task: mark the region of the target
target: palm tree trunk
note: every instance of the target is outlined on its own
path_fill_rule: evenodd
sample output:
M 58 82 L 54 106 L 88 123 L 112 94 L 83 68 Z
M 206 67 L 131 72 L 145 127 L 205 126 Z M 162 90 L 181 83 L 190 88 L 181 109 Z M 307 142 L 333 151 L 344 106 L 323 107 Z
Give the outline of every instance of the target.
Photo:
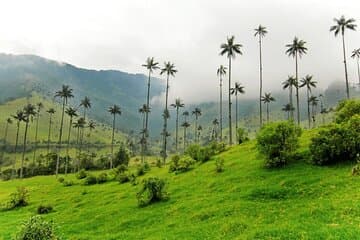
M 261 100 L 262 92 L 262 84 L 263 86 L 262 79 L 262 49 L 261 34 L 259 34 L 259 65 L 260 79 L 259 96 L 259 109 L 260 125 L 261 128 L 262 124 L 262 104 Z
M 67 175 L 68 168 L 69 158 L 69 148 L 70 142 L 71 130 L 73 118 L 71 116 L 70 119 L 69 124 L 68 135 L 67 140 L 66 155 L 65 170 L 65 175 Z
M 14 150 L 14 155 L 13 168 L 13 172 L 12 174 L 14 179 L 15 176 L 15 172 L 17 176 L 17 172 L 15 168 L 16 168 L 16 161 L 17 149 L 18 143 L 19 133 L 20 127 L 20 123 L 18 120 L 17 127 L 16 138 Z
M 236 92 L 236 117 L 235 115 L 236 119 L 236 139 L 238 143 L 238 135 L 237 137 L 238 133 L 237 135 L 238 127 L 238 95 Z
M 3 148 L 1 153 L 0 164 L 1 164 L 4 158 L 4 156 L 6 148 L 6 142 L 7 138 L 8 128 L 9 123 L 7 122 L 6 121 L 5 132 L 4 141 Z
M 28 124 L 29 119 L 28 118 L 25 126 L 24 140 L 23 143 L 23 147 L 22 158 L 21 162 L 20 177 L 22 180 L 23 176 L 23 169 L 25 157 L 26 145 L 27 136 L 28 128 L 29 122 Z
M 309 94 L 309 89 L 307 89 L 307 104 L 308 118 L 308 124 L 310 130 L 311 127 L 311 122 L 310 109 Z
M 49 154 L 50 148 L 50 142 L 51 132 L 52 118 L 52 114 L 50 114 L 49 121 L 48 137 L 47 146 L 47 154 Z
M 114 143 L 114 139 L 115 123 L 115 114 L 114 114 L 113 118 L 113 122 L 112 126 L 113 124 L 112 133 L 111 148 L 111 152 L 110 165 L 110 169 L 112 169 L 113 165 L 113 159 L 114 155 L 113 154 Z
M 291 84 L 289 87 L 289 91 L 290 105 L 291 105 L 290 108 L 291 106 L 290 113 L 290 117 L 291 121 L 294 121 L 294 117 L 293 102 L 293 95 L 292 97 L 293 93 L 293 88 L 292 90 L 293 86 Z
M 346 57 L 346 53 L 345 44 L 344 33 L 342 33 L 342 37 L 343 49 L 343 58 L 345 73 L 346 87 L 346 91 L 347 97 L 349 100 L 350 96 L 349 88 L 348 75 L 347 70 Z
M 163 131 L 164 137 L 164 142 L 163 155 L 163 159 L 164 165 L 166 160 L 167 155 L 166 150 L 167 152 L 167 116 L 164 116 L 164 133 Z M 165 110 L 165 114 L 169 113 L 168 112 L 168 99 L 169 81 L 169 74 L 167 74 L 167 78 L 166 93 Z
M 187 141 L 186 136 L 186 127 L 184 127 L 184 141 L 183 139 L 184 143 L 183 141 L 184 148 L 184 152 L 185 152 L 186 146 L 186 139 Z
M 80 127 L 78 127 L 77 130 L 77 136 L 76 140 L 77 144 L 76 143 L 77 147 L 77 155 L 76 153 L 77 157 L 77 168 L 78 172 L 80 169 L 79 154 L 79 145 L 80 131 Z
M 223 106 L 222 99 L 223 101 L 222 96 L 222 77 L 220 77 L 220 117 L 219 121 L 220 127 L 220 141 L 224 140 L 223 139 L 222 128 L 223 130 L 222 124 L 223 116 L 223 112 L 222 108 Z
M 232 113 L 231 108 L 231 57 L 229 57 L 229 78 L 228 95 L 229 115 L 229 145 L 232 145 L 232 126 L 231 111 Z
M 39 117 L 40 116 L 38 112 L 36 122 L 35 137 L 34 149 L 33 158 L 33 164 L 35 165 L 36 156 L 37 146 L 38 131 L 38 127 Z M 32 173 L 34 171 L 33 169 Z
M 147 94 L 147 98 L 146 102 L 147 110 L 149 110 L 149 104 L 150 92 L 151 76 L 151 70 L 149 70 L 148 79 Z M 146 111 L 145 114 L 145 123 L 146 137 L 147 137 L 149 133 L 148 132 L 148 115 L 149 111 Z
M 59 135 L 59 139 L 57 149 L 58 149 L 57 152 L 56 170 L 56 178 L 57 176 L 59 171 L 60 157 L 60 151 L 62 138 L 63 122 L 64 118 L 65 104 L 66 99 L 64 98 L 63 100 L 62 113 L 60 127 Z
M 176 110 L 176 142 L 175 140 L 176 146 L 176 151 L 178 151 L 178 127 L 179 113 L 179 107 L 177 107 Z
M 359 83 L 358 83 L 360 87 L 360 72 L 359 61 L 359 57 L 357 57 L 357 65 L 358 77 Z
M 269 123 L 269 104 L 268 102 L 266 107 L 267 109 L 266 108 L 267 114 L 267 123 Z
M 299 126 L 300 124 L 300 114 L 299 97 L 299 92 L 298 75 L 298 54 L 296 51 L 296 57 L 295 55 L 296 63 L 296 93 L 297 109 L 297 120 Z
M 195 119 L 195 124 L 194 133 L 195 143 L 197 143 L 197 123 L 198 119 L 196 114 Z

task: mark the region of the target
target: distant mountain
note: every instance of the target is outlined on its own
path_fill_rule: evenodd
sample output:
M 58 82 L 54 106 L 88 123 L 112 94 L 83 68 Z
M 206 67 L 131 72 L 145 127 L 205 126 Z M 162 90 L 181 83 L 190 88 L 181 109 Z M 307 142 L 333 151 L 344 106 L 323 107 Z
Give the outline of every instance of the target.
M 75 98 L 70 101 L 70 105 L 78 105 L 81 99 L 86 96 L 90 97 L 92 103 L 92 107 L 89 114 L 93 118 L 101 122 L 110 123 L 110 114 L 106 111 L 110 105 L 117 104 L 121 106 L 122 112 L 122 116 L 118 118 L 118 127 L 125 132 L 134 129 L 138 129 L 141 124 L 141 120 L 137 110 L 145 101 L 147 76 L 140 74 L 134 74 L 113 70 L 90 70 L 76 67 L 72 65 L 55 61 L 32 55 L 16 55 L 0 54 L 0 103 L 15 99 L 21 97 L 28 96 L 34 91 L 42 95 L 52 99 L 56 90 L 60 89 L 63 84 L 70 85 L 74 90 Z M 152 78 L 151 95 L 154 96 L 161 94 L 164 89 L 162 81 L 156 78 Z

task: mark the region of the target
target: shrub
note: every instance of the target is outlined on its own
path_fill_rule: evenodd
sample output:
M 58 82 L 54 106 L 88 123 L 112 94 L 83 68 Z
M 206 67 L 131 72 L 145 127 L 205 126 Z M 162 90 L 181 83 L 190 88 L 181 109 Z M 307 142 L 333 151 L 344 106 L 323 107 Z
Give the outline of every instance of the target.
M 44 220 L 41 216 L 33 216 L 26 222 L 24 222 L 20 231 L 17 235 L 16 238 L 18 240 L 54 240 L 58 239 L 55 234 L 54 230 L 54 226 L 52 222 L 48 222 Z
M 190 156 L 193 159 L 197 161 L 198 159 L 199 161 L 200 150 L 201 146 L 197 144 L 193 144 L 191 145 L 186 149 L 185 154 Z
M 63 183 L 65 181 L 64 177 L 59 177 L 58 180 L 59 183 Z
M 237 138 L 238 144 L 241 144 L 249 140 L 248 136 L 248 132 L 243 128 L 238 128 L 236 134 L 237 134 Z
M 257 136 L 257 147 L 262 154 L 264 154 L 266 159 L 265 164 L 268 167 L 277 167 L 285 165 L 287 163 L 287 159 L 293 155 L 298 147 L 298 139 L 301 134 L 301 129 L 292 122 L 277 122 L 268 124 L 261 128 L 260 132 Z
M 81 168 L 87 170 L 96 169 L 95 162 L 96 154 L 94 153 L 90 153 L 84 152 L 78 155 L 78 160 L 79 168 Z
M 220 153 L 225 151 L 226 149 L 226 144 L 223 142 L 212 141 L 209 146 L 210 147 L 216 151 L 214 152 Z
M 127 171 L 128 169 L 127 165 L 123 164 L 121 164 L 116 167 L 116 168 L 119 173 Z
M 129 180 L 132 185 L 137 185 L 137 176 L 133 173 L 129 173 L 128 176 Z
M 116 176 L 116 180 L 120 183 L 122 184 L 123 183 L 129 182 L 130 180 L 129 175 L 127 173 L 123 172 L 121 173 L 120 173 Z
M 116 154 L 113 159 L 113 165 L 116 166 L 123 164 L 123 165 L 128 166 L 128 165 L 130 158 L 130 157 L 127 150 L 126 149 L 124 144 L 121 144 L 119 150 Z
M 181 159 L 179 155 L 174 155 L 172 158 L 169 168 L 169 172 L 177 172 L 175 173 L 185 172 L 191 169 L 191 167 L 195 164 L 195 160 L 194 160 L 188 156 L 181 157 Z
M 53 210 L 53 207 L 50 205 L 39 205 L 37 209 L 37 213 L 40 214 L 47 214 Z
M 360 100 L 358 99 L 351 99 L 349 100 L 345 100 L 340 102 L 336 110 L 335 118 L 337 123 L 341 123 L 346 122 L 353 116 L 357 114 L 360 114 Z
M 7 181 L 11 179 L 12 177 L 12 173 L 16 170 L 12 169 L 7 169 L 3 171 L 2 171 L 0 175 L 0 178 L 5 181 Z
M 94 175 L 90 174 L 88 174 L 86 178 L 84 180 L 84 185 L 93 185 L 97 183 L 97 179 Z
M 145 174 L 150 171 L 150 165 L 146 162 L 144 162 L 144 163 L 138 166 L 136 170 L 136 174 L 137 176 L 141 176 Z
M 10 199 L 8 203 L 7 204 L 7 209 L 13 209 L 19 207 L 27 206 L 28 204 L 29 194 L 28 190 L 24 187 L 18 187 L 16 192 L 15 192 L 10 195 Z
M 82 169 L 76 173 L 76 178 L 79 179 L 83 179 L 87 177 L 87 173 L 86 173 L 85 169 Z
M 222 158 L 217 158 L 215 162 L 216 169 L 215 167 L 215 169 L 217 173 L 223 172 L 224 170 L 224 159 Z
M 108 177 L 107 173 L 100 173 L 97 178 L 97 183 L 99 184 L 107 182 L 108 178 Z
M 65 180 L 62 184 L 64 184 L 62 185 L 66 187 L 74 185 L 73 181 L 69 180 Z
M 137 194 L 138 206 L 142 207 L 146 206 L 152 203 L 168 199 L 168 193 L 165 191 L 166 183 L 163 179 L 160 179 L 156 177 L 152 177 L 143 180 L 141 189 L 140 190 Z
M 214 156 L 216 154 L 215 150 L 210 147 L 211 146 L 207 146 L 205 147 L 201 147 L 199 153 L 198 157 L 198 161 L 202 162 L 203 163 L 209 161 L 213 155 Z

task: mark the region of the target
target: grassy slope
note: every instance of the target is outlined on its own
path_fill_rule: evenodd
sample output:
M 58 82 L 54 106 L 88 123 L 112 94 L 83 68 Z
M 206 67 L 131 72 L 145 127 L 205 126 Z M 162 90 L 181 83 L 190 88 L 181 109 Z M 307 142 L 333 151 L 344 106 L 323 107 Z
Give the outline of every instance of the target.
M 0 182 L 0 202 L 4 202 L 17 186 L 25 186 L 29 188 L 31 196 L 30 205 L 24 208 L 6 212 L 0 212 L 0 239 L 9 239 L 17 230 L 22 221 L 35 214 L 37 206 L 41 203 L 54 205 L 55 212 L 48 214 L 45 218 L 54 220 L 59 227 L 58 231 L 62 233 L 65 239 L 357 239 L 360 233 L 360 204 L 359 179 L 350 175 L 351 165 L 346 165 L 327 167 L 318 167 L 303 163 L 292 163 L 283 169 L 271 170 L 263 168 L 263 162 L 254 148 L 256 144 L 252 141 L 241 146 L 237 146 L 222 154 L 225 160 L 225 171 L 217 175 L 214 171 L 214 161 L 210 161 L 189 172 L 177 175 L 167 173 L 167 168 L 161 169 L 154 168 L 146 176 L 155 175 L 166 178 L 169 183 L 170 200 L 138 209 L 135 195 L 138 188 L 126 184 L 120 185 L 116 182 L 110 182 L 102 185 L 88 186 L 77 185 L 70 187 L 64 187 L 57 182 L 54 177 L 37 177 L 21 181 Z M 312 132 L 305 132 L 301 140 L 302 149 L 308 144 Z

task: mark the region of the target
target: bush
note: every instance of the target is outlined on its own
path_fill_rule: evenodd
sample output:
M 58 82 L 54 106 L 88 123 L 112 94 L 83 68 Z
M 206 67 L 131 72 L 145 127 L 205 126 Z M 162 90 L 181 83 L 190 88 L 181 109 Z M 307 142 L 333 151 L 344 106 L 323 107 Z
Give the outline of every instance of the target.
M 8 203 L 7 204 L 7 209 L 11 210 L 12 209 L 19 207 L 27 206 L 28 204 L 29 194 L 28 190 L 24 187 L 18 187 L 16 192 L 15 192 L 10 195 L 10 199 Z
M 143 180 L 141 189 L 140 190 L 137 194 L 136 196 L 138 201 L 138 206 L 143 207 L 153 203 L 156 202 L 169 199 L 168 198 L 168 193 L 165 191 L 166 183 L 163 179 L 160 179 L 156 177 L 152 177 Z
M 65 180 L 62 184 L 64 184 L 62 185 L 66 187 L 74 185 L 73 181 L 69 180 Z
M 177 173 L 189 171 L 194 164 L 195 164 L 195 160 L 194 160 L 188 156 L 181 157 L 181 159 L 179 155 L 174 155 L 172 158 L 169 168 L 169 172 L 175 172 Z
M 261 153 L 265 155 L 266 159 L 265 164 L 268 167 L 277 167 L 282 166 L 286 164 L 288 159 L 293 155 L 298 147 L 298 139 L 301 134 L 301 129 L 292 122 L 278 122 L 274 123 L 271 123 L 263 126 L 257 136 L 257 147 Z
M 360 100 L 358 99 L 351 99 L 349 100 L 345 100 L 340 102 L 336 110 L 335 118 L 337 123 L 341 123 L 346 122 L 352 117 L 357 114 L 360 114 Z
M 38 205 L 37 212 L 39 214 L 47 214 L 53 210 L 53 207 L 50 205 L 40 205 L 39 207 Z
M 97 179 L 94 175 L 90 174 L 88 174 L 86 178 L 84 180 L 84 185 L 93 185 L 97 183 Z
M 87 177 L 87 173 L 86 173 L 85 169 L 82 169 L 76 173 L 76 178 L 79 179 L 83 179 Z
M 2 171 L 0 175 L 0 178 L 5 181 L 7 181 L 11 179 L 12 177 L 12 173 L 16 170 L 12 169 L 7 169 L 3 171 Z
M 63 183 L 65 181 L 64 177 L 59 177 L 58 180 L 59 183 Z
M 120 184 L 125 183 L 130 181 L 129 175 L 127 173 L 123 172 L 121 173 L 119 173 L 116 177 L 116 179 Z
M 99 184 L 107 182 L 108 178 L 108 177 L 107 173 L 101 173 L 97 178 L 97 183 Z
M 121 144 L 121 145 L 118 152 L 116 154 L 113 159 L 113 164 L 114 166 L 123 165 L 128 166 L 128 165 L 130 158 L 128 151 L 126 149 L 124 144 Z
M 200 145 L 196 144 L 192 144 L 186 149 L 185 154 L 190 156 L 193 159 L 197 161 L 198 159 L 199 161 L 200 149 L 201 149 Z
M 223 172 L 224 170 L 224 159 L 222 158 L 217 158 L 215 164 L 216 168 L 215 168 L 217 173 Z
M 52 222 L 48 222 L 44 220 L 41 216 L 32 216 L 28 221 L 23 223 L 21 231 L 17 234 L 16 239 L 19 240 L 54 240 L 58 239 L 55 234 L 54 230 L 54 226 Z
M 137 167 L 136 171 L 136 175 L 139 176 L 145 175 L 146 173 L 150 171 L 150 165 L 146 162 L 142 164 Z
M 209 161 L 212 156 L 216 154 L 216 149 L 211 146 L 213 145 L 211 145 L 204 147 L 199 146 L 201 145 L 196 144 L 192 144 L 186 149 L 185 154 L 189 156 L 193 159 L 197 161 L 204 162 Z
M 210 147 L 215 150 L 216 153 L 220 153 L 225 151 L 226 149 L 226 144 L 223 142 L 212 141 L 209 146 Z
M 237 138 L 238 144 L 241 144 L 249 140 L 248 136 L 248 132 L 243 128 L 238 128 L 236 134 L 237 134 Z

